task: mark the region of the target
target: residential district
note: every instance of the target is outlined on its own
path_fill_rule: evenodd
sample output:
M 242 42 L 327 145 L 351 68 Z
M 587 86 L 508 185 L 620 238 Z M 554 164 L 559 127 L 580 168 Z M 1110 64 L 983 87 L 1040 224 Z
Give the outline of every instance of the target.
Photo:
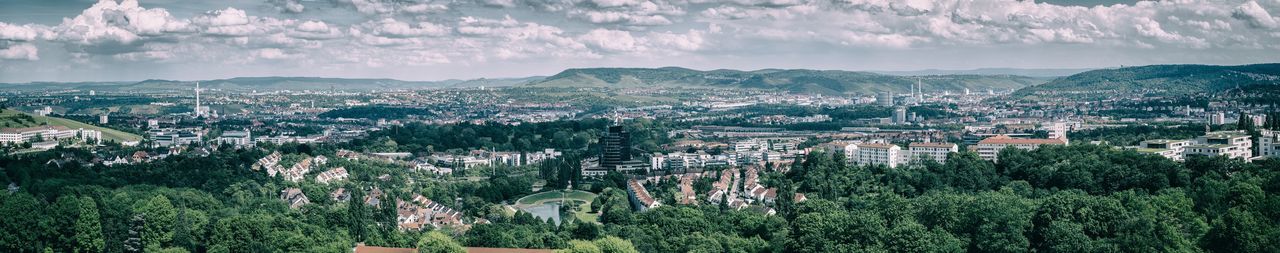
M 1227 97 L 1199 98 L 1201 102 L 1183 103 L 1184 98 L 1147 95 L 1100 100 L 1006 100 L 1013 90 L 929 90 L 914 86 L 909 93 L 816 95 L 746 89 L 652 88 L 573 88 L 542 90 L 515 87 L 361 91 L 332 89 L 259 91 L 203 89 L 193 82 L 190 88 L 156 92 L 69 90 L 5 91 L 0 146 L 12 156 L 85 149 L 89 156 L 59 155 L 46 166 L 117 167 L 163 162 L 175 157 L 205 157 L 227 150 L 248 150 L 260 155 L 242 169 L 279 182 L 269 184 L 285 207 L 301 211 L 342 203 L 390 209 L 399 231 L 466 231 L 491 221 L 460 195 L 418 190 L 387 194 L 385 187 L 400 187 L 434 181 L 469 181 L 543 173 L 521 196 L 493 197 L 507 213 L 528 213 L 539 220 L 597 222 L 600 186 L 620 181 L 630 209 L 638 213 L 668 205 L 715 206 L 765 215 L 778 215 L 780 198 L 790 203 L 806 202 L 810 197 L 765 181 L 798 166 L 811 153 L 837 154 L 849 166 L 875 166 L 891 169 L 949 162 L 949 157 L 964 153 L 995 163 L 1010 149 L 1030 151 L 1051 146 L 1092 145 L 1137 152 L 1180 162 L 1195 156 L 1218 156 L 1246 163 L 1280 157 L 1280 125 L 1274 106 L 1239 103 Z M 392 252 L 397 249 L 358 245 L 355 252 Z M 603 93 L 614 97 L 565 97 L 554 93 Z M 433 129 L 450 136 L 423 136 L 423 129 Z M 573 199 L 567 195 L 581 192 L 598 198 Z M 567 165 L 574 167 L 567 176 L 562 169 L 540 169 Z M 10 192 L 28 187 L 12 180 Z M 477 252 L 502 249 L 476 247 Z

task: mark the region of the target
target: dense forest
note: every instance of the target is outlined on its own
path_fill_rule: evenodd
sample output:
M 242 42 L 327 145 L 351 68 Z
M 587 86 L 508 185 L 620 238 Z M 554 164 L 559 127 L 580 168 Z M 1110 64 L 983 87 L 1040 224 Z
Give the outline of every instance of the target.
M 1215 252 L 1280 252 L 1280 162 L 1265 159 L 1251 163 L 1215 157 L 1192 157 L 1181 163 L 1150 155 L 1104 146 L 1078 144 L 1069 146 L 1047 146 L 1034 151 L 1004 150 L 998 163 L 982 160 L 972 153 L 956 153 L 941 164 L 928 160 L 895 168 L 848 165 L 840 153 L 816 150 L 787 167 L 769 169 L 761 176 L 763 185 L 779 188 L 778 197 L 804 193 L 808 201 L 778 198 L 775 216 L 748 209 L 738 211 L 721 204 L 678 205 L 673 202 L 642 212 L 633 211 L 616 175 L 598 181 L 572 180 L 599 195 L 590 208 L 599 215 L 599 223 L 573 220 L 557 226 L 523 212 L 507 213 L 502 205 L 532 192 L 533 181 L 546 180 L 557 188 L 573 176 L 574 158 L 553 161 L 547 166 L 499 168 L 476 180 L 457 180 L 411 171 L 378 160 L 330 161 L 351 171 L 351 180 L 335 185 L 287 182 L 249 169 L 249 164 L 273 150 L 285 153 L 288 161 L 304 155 L 332 155 L 338 147 L 303 145 L 266 146 L 256 149 L 216 149 L 207 156 L 184 154 L 141 164 L 109 166 L 64 162 L 93 157 L 87 150 L 65 149 L 0 157 L 0 182 L 14 182 L 10 192 L 0 196 L 0 252 L 345 252 L 357 242 L 380 246 L 439 248 L 451 253 L 461 246 L 569 249 L 573 252 Z M 343 148 L 393 148 L 403 151 L 480 147 L 567 148 L 582 146 L 604 122 L 586 121 L 564 125 L 490 126 L 470 125 L 430 126 L 409 125 L 378 132 L 372 140 L 347 144 Z M 455 206 L 468 215 L 490 220 L 464 232 L 449 230 L 414 232 L 395 229 L 395 207 L 344 204 L 326 197 L 339 186 L 353 191 L 353 199 L 361 199 L 374 187 L 385 191 L 383 204 L 421 194 L 434 200 L 456 200 Z M 313 202 L 295 210 L 279 199 L 280 189 L 298 186 Z M 653 193 L 672 192 L 673 184 L 656 184 Z

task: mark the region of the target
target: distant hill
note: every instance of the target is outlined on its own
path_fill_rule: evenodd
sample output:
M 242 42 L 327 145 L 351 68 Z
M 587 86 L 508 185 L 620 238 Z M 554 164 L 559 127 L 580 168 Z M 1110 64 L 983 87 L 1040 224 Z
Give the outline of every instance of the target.
M 1120 94 L 1153 93 L 1167 95 L 1175 95 L 1199 93 L 1213 93 L 1235 88 L 1262 85 L 1280 85 L 1280 63 L 1233 66 L 1195 65 L 1157 65 L 1094 70 L 1056 79 L 1040 85 L 1031 86 L 1017 91 L 1012 95 L 1013 98 L 1028 99 L 1055 97 L 1102 97 Z
M 413 89 L 455 87 L 496 87 L 516 85 L 542 79 L 539 77 L 484 79 L 462 80 L 427 81 L 407 81 L 391 79 L 360 79 L 305 77 L 239 77 L 227 79 L 205 80 L 199 81 L 202 88 L 232 90 L 257 90 L 261 91 L 280 90 L 315 90 L 319 89 L 356 90 Z M 15 90 L 36 90 L 69 89 L 108 91 L 157 91 L 188 90 L 194 87 L 194 81 L 182 81 L 153 79 L 136 82 L 75 82 L 67 83 L 45 82 L 13 84 L 0 84 L 0 89 Z
M 1033 69 L 1011 68 L 979 68 L 981 69 L 961 70 L 945 70 L 931 69 L 911 71 L 872 71 L 872 72 L 890 75 L 910 76 L 933 75 L 1011 75 L 1035 77 L 1058 77 L 1067 76 L 1088 71 L 1094 69 Z
M 885 91 L 896 92 L 909 92 L 911 86 L 917 82 L 917 77 L 898 76 L 864 72 L 825 70 L 781 69 L 768 69 L 752 71 L 726 70 L 703 71 L 674 67 L 663 68 L 597 68 L 569 69 L 540 81 L 529 83 L 535 87 L 611 87 L 690 86 L 729 88 L 748 88 L 769 89 L 802 93 L 829 94 L 868 94 Z M 1002 89 L 1016 89 L 1044 82 L 1047 79 L 1021 76 L 1003 75 L 938 75 L 920 77 L 926 92 L 944 90 L 959 92 L 967 88 L 973 90 Z
M 137 135 L 113 129 L 91 125 L 73 120 L 55 117 L 50 117 L 33 115 L 10 109 L 0 110 L 0 128 L 15 128 L 32 127 L 44 125 L 64 126 L 70 129 L 94 129 L 100 131 L 104 140 L 112 140 L 117 142 L 132 141 L 138 141 L 143 138 Z

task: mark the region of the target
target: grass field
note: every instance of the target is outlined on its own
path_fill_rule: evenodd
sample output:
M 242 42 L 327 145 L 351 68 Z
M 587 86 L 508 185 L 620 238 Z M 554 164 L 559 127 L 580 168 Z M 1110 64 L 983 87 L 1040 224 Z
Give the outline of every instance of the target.
M 49 125 L 62 126 L 72 129 L 84 128 L 87 129 L 94 129 L 102 132 L 102 136 L 104 140 L 112 140 L 117 142 L 132 141 L 140 141 L 142 137 L 134 134 L 128 133 L 113 129 L 91 125 L 76 121 L 62 118 L 31 115 L 18 111 L 5 109 L 7 110 L 0 111 L 0 127 L 5 128 L 32 127 L 39 126 L 41 122 Z M 33 121 L 26 121 L 16 122 L 12 120 L 20 115 L 28 115 L 32 117 Z
M 597 195 L 590 192 L 574 190 L 575 191 L 566 192 L 558 190 L 533 194 L 522 198 L 518 199 L 513 207 L 518 208 L 536 207 L 551 202 L 557 202 L 565 199 L 579 203 L 579 210 L 572 215 L 579 221 L 598 222 L 598 214 L 589 213 L 590 205 Z
M 568 199 L 584 201 L 590 203 L 596 196 L 596 194 L 589 192 L 577 190 L 565 192 L 557 190 L 555 191 L 550 191 L 538 193 L 523 197 L 516 201 L 516 205 L 538 205 L 543 204 L 549 201 L 559 201 L 562 197 Z

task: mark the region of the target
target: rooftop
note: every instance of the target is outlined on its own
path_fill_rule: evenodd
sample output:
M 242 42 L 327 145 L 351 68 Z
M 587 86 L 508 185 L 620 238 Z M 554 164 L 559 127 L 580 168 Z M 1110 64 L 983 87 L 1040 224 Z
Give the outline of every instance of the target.
M 1152 139 L 1154 140 L 1149 140 L 1143 141 L 1144 143 L 1163 144 L 1173 143 L 1180 142 L 1188 142 L 1187 140 L 1183 140 L 1163 139 Z
M 999 135 L 987 138 L 980 141 L 979 144 L 1033 144 L 1056 145 L 1065 145 L 1066 141 L 1062 139 L 1035 139 L 1013 138 L 1006 135 Z
M 956 144 L 952 143 L 927 143 L 915 142 L 909 144 L 909 147 L 921 147 L 942 148 L 951 148 L 956 147 Z

